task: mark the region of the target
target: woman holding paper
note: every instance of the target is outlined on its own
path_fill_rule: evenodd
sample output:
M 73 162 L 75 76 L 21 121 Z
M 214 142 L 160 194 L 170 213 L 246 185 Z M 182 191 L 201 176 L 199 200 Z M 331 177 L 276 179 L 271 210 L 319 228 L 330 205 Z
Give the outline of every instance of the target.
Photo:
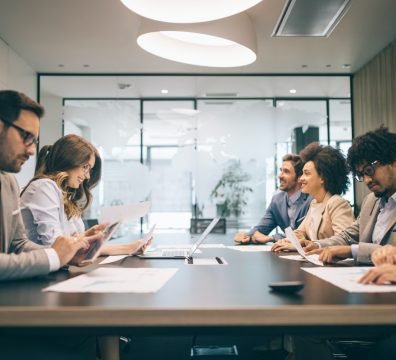
M 353 223 L 354 219 L 352 208 L 348 202 L 340 196 L 346 192 L 349 183 L 348 174 L 348 169 L 345 158 L 339 150 L 329 146 L 323 146 L 318 143 L 311 143 L 302 150 L 300 155 L 304 163 L 303 174 L 300 178 L 301 190 L 304 193 L 310 194 L 313 198 L 306 217 L 300 225 L 294 232 L 304 247 L 307 241 L 315 241 L 321 239 L 330 237 L 340 232 Z M 277 242 L 271 249 L 276 252 L 287 250 L 296 250 L 289 240 L 285 239 Z
M 21 211 L 28 237 L 39 244 L 52 244 L 59 235 L 81 235 L 88 236 L 104 229 L 106 225 L 97 225 L 85 231 L 81 216 L 83 211 L 88 207 L 92 199 L 91 190 L 100 182 L 101 172 L 101 159 L 95 147 L 82 137 L 75 135 L 68 135 L 59 139 L 51 146 L 45 146 L 39 151 L 36 167 L 35 176 L 24 189 L 21 195 Z M 132 254 L 141 249 L 143 244 L 140 239 L 131 243 L 123 245 L 105 245 L 101 251 L 101 255 L 111 255 Z

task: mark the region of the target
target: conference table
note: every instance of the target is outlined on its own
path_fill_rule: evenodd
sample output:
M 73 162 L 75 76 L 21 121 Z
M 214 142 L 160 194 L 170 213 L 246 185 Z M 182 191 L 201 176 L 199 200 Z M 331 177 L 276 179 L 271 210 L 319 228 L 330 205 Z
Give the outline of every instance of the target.
M 186 265 L 183 260 L 125 258 L 117 262 L 101 266 L 133 268 L 179 268 L 177 272 L 158 292 L 142 294 L 136 293 L 67 293 L 41 292 L 45 287 L 94 269 L 100 265 L 96 264 L 83 268 L 74 267 L 34 279 L 4 282 L 0 283 L 0 331 L 10 333 L 46 333 L 67 332 L 102 335 L 135 334 L 208 334 L 212 333 L 233 334 L 336 334 L 396 332 L 396 293 L 348 293 L 300 269 L 312 264 L 282 259 L 272 252 L 242 252 L 226 248 L 205 248 L 194 257 L 212 258 L 221 255 L 228 265 L 204 266 Z M 269 282 L 299 280 L 305 283 L 304 289 L 297 293 L 287 294 L 272 292 L 268 286 Z M 153 244 L 193 242 L 189 234 L 157 234 Z M 233 245 L 232 234 L 211 234 L 207 242 Z

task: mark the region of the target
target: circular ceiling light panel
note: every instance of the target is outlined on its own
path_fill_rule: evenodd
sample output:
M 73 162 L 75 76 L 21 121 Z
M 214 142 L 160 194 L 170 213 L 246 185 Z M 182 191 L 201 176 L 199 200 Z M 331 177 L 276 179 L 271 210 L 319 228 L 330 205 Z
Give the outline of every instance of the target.
M 244 66 L 253 63 L 256 59 L 256 37 L 249 17 L 245 14 L 240 14 L 225 19 L 198 24 L 173 24 L 156 22 L 148 20 L 142 21 L 137 40 L 139 46 L 150 53 L 163 58 L 174 61 L 193 65 L 211 67 L 235 67 Z
M 194 23 L 211 21 L 237 14 L 261 2 L 263 0 L 166 0 L 120 0 L 124 5 L 135 13 L 147 18 L 158 21 L 174 23 Z

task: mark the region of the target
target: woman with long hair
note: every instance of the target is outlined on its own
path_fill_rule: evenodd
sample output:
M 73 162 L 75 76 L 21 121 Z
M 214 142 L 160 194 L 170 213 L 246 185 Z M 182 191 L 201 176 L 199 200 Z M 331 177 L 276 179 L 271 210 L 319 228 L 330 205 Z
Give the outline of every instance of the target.
M 304 220 L 294 232 L 296 236 L 305 247 L 307 241 L 315 241 L 320 239 L 327 238 L 339 233 L 354 222 L 353 212 L 351 206 L 341 195 L 345 193 L 348 188 L 349 181 L 348 176 L 349 171 L 346 160 L 341 151 L 330 146 L 323 146 L 318 143 L 311 143 L 304 148 L 300 153 L 302 159 L 304 164 L 302 177 L 300 177 L 301 191 L 311 195 L 313 199 L 307 214 Z M 288 239 L 278 241 L 273 246 L 272 251 L 294 250 L 294 247 Z
M 34 178 L 30 181 L 21 194 L 21 211 L 28 236 L 31 240 L 41 244 L 52 244 L 59 235 L 75 235 L 80 234 L 91 235 L 104 229 L 105 225 L 97 225 L 85 231 L 82 216 L 83 211 L 89 206 L 92 199 L 91 190 L 100 182 L 102 162 L 97 150 L 92 144 L 80 136 L 71 134 L 58 139 L 52 146 L 45 146 L 39 151 Z M 142 242 L 138 240 L 124 245 L 105 245 L 101 251 L 101 255 L 133 254 L 141 247 Z

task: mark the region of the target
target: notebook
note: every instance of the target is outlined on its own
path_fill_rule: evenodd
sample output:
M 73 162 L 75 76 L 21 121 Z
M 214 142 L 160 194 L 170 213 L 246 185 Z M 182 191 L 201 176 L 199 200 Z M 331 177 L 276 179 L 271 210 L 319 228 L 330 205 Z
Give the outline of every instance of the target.
M 182 259 L 191 258 L 195 252 L 204 241 L 216 225 L 220 218 L 215 217 L 198 239 L 191 247 L 190 249 L 183 248 L 179 249 L 175 248 L 169 249 L 161 249 L 157 251 L 149 252 L 137 256 L 143 259 Z

